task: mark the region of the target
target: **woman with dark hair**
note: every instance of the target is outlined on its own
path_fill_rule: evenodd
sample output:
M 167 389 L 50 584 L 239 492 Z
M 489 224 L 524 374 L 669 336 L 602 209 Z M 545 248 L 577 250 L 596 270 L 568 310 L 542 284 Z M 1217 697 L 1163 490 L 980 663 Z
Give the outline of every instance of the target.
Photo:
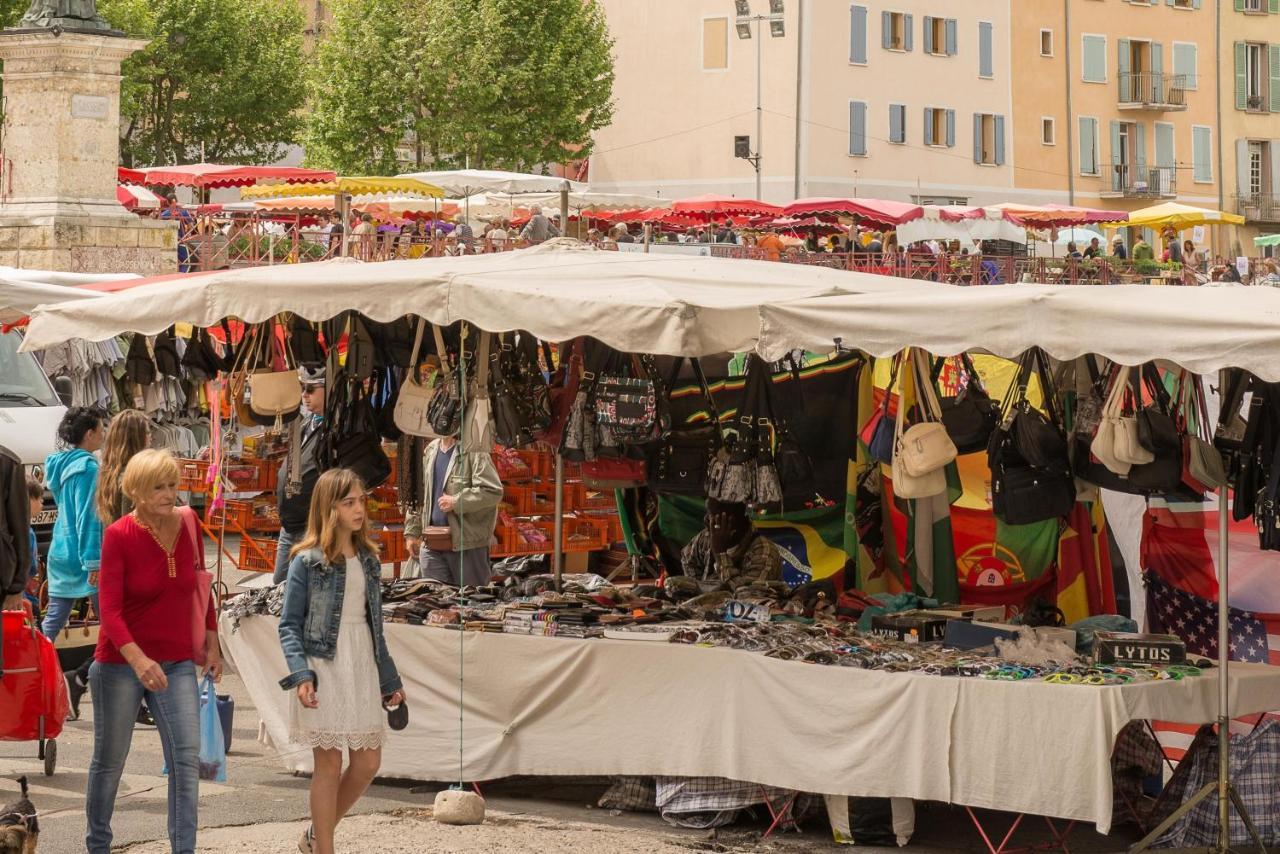
M 99 464 L 95 454 L 104 444 L 107 420 L 101 410 L 73 406 L 63 417 L 58 428 L 58 444 L 63 449 L 49 456 L 45 462 L 46 482 L 59 509 L 47 560 L 48 605 L 42 626 L 43 634 L 52 639 L 66 625 L 76 599 L 90 598 L 97 611 L 97 582 L 103 528 L 95 504 L 99 472 Z

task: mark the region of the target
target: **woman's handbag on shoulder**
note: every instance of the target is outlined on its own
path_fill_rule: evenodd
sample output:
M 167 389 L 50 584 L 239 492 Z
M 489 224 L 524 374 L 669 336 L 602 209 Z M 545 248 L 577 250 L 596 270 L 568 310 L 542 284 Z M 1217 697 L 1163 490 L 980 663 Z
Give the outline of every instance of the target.
M 195 511 L 188 506 L 180 509 L 188 536 L 191 538 L 193 549 L 193 569 L 195 576 L 195 586 L 193 598 L 192 623 L 193 661 L 199 666 L 204 666 L 207 662 L 207 617 L 210 605 L 214 580 L 213 575 L 204 568 L 203 546 Z

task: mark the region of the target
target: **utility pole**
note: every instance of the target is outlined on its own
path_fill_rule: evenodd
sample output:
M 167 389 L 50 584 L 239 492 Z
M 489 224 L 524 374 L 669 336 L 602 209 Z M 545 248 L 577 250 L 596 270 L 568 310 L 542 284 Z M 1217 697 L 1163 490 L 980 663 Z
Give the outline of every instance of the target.
M 762 52 L 763 33 L 758 29 L 766 20 L 769 24 L 771 38 L 785 37 L 785 24 L 784 20 L 785 0 L 769 0 L 769 14 L 751 15 L 750 0 L 735 0 L 736 19 L 735 26 L 739 39 L 753 39 L 752 25 L 757 24 L 756 40 L 757 56 L 756 128 L 755 152 L 751 153 L 749 144 L 744 148 L 741 137 L 735 137 L 735 157 L 747 160 L 753 164 L 756 176 L 755 195 L 758 200 L 762 198 L 763 97 Z

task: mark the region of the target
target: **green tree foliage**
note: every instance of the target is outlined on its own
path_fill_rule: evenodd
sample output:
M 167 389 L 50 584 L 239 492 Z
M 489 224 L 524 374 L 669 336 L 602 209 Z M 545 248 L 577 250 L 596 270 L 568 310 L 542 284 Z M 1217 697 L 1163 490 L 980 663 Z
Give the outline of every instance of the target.
M 121 157 L 129 165 L 199 162 L 202 158 L 210 162 L 268 162 L 279 158 L 289 144 L 297 141 L 302 125 L 300 110 L 305 98 L 302 39 L 304 19 L 296 0 L 98 0 L 99 11 L 115 27 L 133 36 L 152 39 L 150 45 L 123 63 Z
M 350 174 L 385 174 L 397 170 L 397 147 L 409 139 L 412 163 L 419 167 L 456 167 L 528 169 L 589 154 L 592 133 L 612 118 L 612 44 L 601 9 L 594 0 L 332 0 L 333 27 L 317 49 L 309 82 L 311 107 L 305 138 L 309 162 Z

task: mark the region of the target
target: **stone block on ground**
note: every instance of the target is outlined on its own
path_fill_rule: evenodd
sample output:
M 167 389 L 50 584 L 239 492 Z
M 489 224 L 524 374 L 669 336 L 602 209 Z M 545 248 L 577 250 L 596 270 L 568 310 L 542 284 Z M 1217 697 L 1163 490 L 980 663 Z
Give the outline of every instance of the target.
M 485 805 L 483 798 L 474 792 L 461 790 L 446 790 L 438 793 L 435 799 L 433 813 L 435 821 L 443 824 L 456 825 L 476 825 L 484 823 Z

